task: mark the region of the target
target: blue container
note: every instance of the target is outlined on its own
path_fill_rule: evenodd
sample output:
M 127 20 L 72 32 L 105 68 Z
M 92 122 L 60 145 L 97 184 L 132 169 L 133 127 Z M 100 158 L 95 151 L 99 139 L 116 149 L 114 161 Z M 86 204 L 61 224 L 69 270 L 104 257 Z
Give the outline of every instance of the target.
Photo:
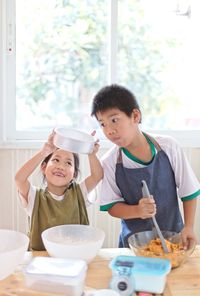
M 122 295 L 127 296 L 131 295 L 135 291 L 143 291 L 153 293 L 162 293 L 165 287 L 167 275 L 171 269 L 171 262 L 167 259 L 152 258 L 135 256 L 125 256 L 121 255 L 116 257 L 110 262 L 109 266 L 112 270 L 113 277 L 110 284 L 111 288 L 118 291 Z

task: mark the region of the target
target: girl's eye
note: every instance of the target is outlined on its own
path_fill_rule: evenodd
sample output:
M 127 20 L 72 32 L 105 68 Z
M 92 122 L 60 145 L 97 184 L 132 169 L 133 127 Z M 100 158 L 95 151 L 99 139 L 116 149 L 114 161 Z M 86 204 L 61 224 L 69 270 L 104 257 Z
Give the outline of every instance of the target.
M 56 158 L 52 159 L 52 162 L 58 162 L 60 161 Z
M 71 162 L 67 162 L 66 163 L 68 166 L 72 166 L 72 163 Z

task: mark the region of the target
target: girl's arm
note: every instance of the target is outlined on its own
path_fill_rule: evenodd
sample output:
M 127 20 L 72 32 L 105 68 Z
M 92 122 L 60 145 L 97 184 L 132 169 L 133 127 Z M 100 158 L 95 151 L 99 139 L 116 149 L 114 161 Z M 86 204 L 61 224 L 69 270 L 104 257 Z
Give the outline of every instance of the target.
M 18 190 L 23 197 L 28 203 L 28 194 L 30 186 L 29 180 L 28 179 L 29 177 L 34 171 L 44 158 L 53 152 L 55 148 L 53 144 L 53 140 L 54 132 L 49 136 L 47 144 L 46 142 L 41 150 L 37 153 L 20 168 L 17 172 L 15 176 L 15 182 Z
M 85 183 L 88 193 L 91 192 L 103 177 L 103 169 L 99 160 L 96 155 L 96 154 L 99 149 L 99 146 L 98 139 L 95 143 L 93 152 L 92 153 L 88 155 L 89 160 L 90 170 L 91 174 L 85 179 Z

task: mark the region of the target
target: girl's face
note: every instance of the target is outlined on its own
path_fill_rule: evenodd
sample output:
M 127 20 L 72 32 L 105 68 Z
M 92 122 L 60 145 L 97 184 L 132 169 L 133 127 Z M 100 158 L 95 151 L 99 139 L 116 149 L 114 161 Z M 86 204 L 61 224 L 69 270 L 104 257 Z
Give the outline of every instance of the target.
M 121 147 L 127 147 L 132 144 L 135 138 L 135 135 L 138 133 L 139 129 L 138 125 L 140 121 L 141 115 L 140 116 L 140 111 L 136 109 L 133 109 L 133 111 L 130 117 L 126 115 L 127 114 L 123 112 L 116 108 L 112 108 L 102 112 L 97 112 L 96 116 L 104 133 L 107 138 L 115 144 Z
M 71 180 L 73 180 L 75 169 L 74 161 L 74 157 L 72 153 L 61 149 L 57 149 L 53 154 L 47 164 L 43 164 L 42 169 L 46 179 L 49 191 L 53 192 L 54 194 L 55 188 L 60 188 L 61 193 L 64 192 Z

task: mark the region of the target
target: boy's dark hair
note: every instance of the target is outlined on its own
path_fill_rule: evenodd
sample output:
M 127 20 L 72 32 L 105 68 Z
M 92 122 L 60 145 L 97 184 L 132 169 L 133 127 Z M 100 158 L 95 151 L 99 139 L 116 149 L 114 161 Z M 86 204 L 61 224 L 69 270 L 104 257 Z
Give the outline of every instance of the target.
M 128 116 L 130 117 L 132 113 L 133 109 L 138 109 L 140 112 L 140 108 L 135 96 L 134 95 L 131 91 L 122 86 L 116 84 L 112 84 L 104 87 L 98 91 L 98 93 L 94 96 L 92 104 L 92 110 L 91 115 L 96 117 L 96 113 L 100 111 L 105 111 L 112 108 L 116 108 L 123 112 Z
M 79 163 L 80 165 L 79 156 L 77 153 L 72 153 L 74 158 L 74 164 L 75 168 L 74 173 L 74 177 L 75 179 L 78 177 L 79 169 Z M 44 164 L 47 164 L 52 156 L 54 154 L 52 153 L 49 155 L 42 161 L 41 166 Z

